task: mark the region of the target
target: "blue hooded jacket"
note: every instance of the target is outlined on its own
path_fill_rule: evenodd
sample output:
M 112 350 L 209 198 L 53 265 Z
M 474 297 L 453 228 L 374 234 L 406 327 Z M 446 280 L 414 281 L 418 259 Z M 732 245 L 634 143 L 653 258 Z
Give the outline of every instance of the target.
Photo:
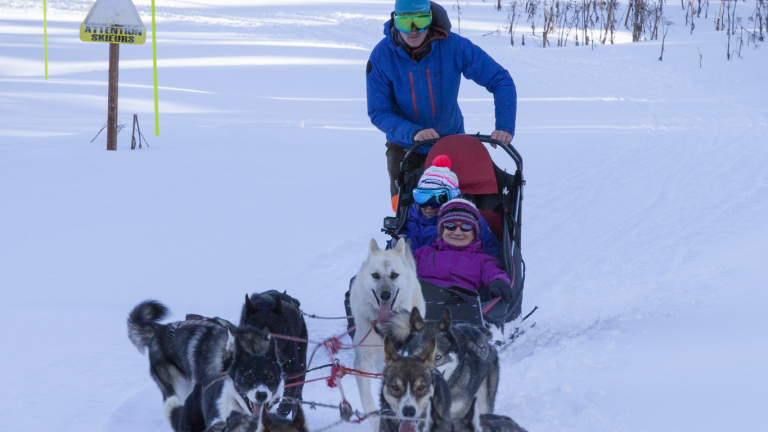
M 438 216 L 434 216 L 430 218 L 425 217 L 417 204 L 412 204 L 410 208 L 407 220 L 400 235 L 406 237 L 411 240 L 411 249 L 415 251 L 421 247 L 431 245 L 436 241 L 438 236 L 437 229 Z M 503 258 L 500 244 L 498 240 L 491 230 L 486 220 L 481 215 L 480 220 L 480 233 L 478 237 L 484 247 L 484 252 L 502 262 Z
M 514 136 L 517 98 L 515 85 L 509 73 L 486 53 L 467 39 L 450 31 L 451 25 L 446 12 L 439 4 L 431 3 L 433 18 L 429 53 L 419 60 L 413 59 L 404 48 L 395 41 L 400 36 L 391 19 L 384 25 L 384 39 L 377 44 L 370 56 L 367 69 L 367 96 L 368 114 L 373 124 L 386 134 L 387 141 L 409 148 L 412 144 L 414 135 L 420 130 L 432 128 L 442 135 L 464 133 L 464 120 L 457 101 L 462 74 L 494 94 L 496 130 L 502 130 Z M 430 148 L 421 147 L 417 153 L 427 154 Z

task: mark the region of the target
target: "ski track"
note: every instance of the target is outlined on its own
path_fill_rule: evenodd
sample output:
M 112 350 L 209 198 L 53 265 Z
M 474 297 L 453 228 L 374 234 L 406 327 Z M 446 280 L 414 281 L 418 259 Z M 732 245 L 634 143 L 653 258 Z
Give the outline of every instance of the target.
M 0 374 L 0 430 L 123 431 L 167 431 L 159 392 L 149 376 L 147 360 L 125 338 L 125 316 L 136 303 L 153 297 L 170 306 L 173 321 L 193 312 L 237 321 L 244 294 L 269 289 L 288 290 L 310 314 L 343 316 L 343 294 L 365 256 L 370 237 L 385 241 L 379 230 L 382 218 L 390 214 L 382 134 L 372 127 L 366 114 L 364 64 L 392 7 L 388 2 L 178 1 L 157 4 L 160 96 L 161 137 L 152 135 L 151 44 L 121 48 L 120 120 L 128 127 L 135 112 L 152 147 L 130 153 L 126 129 L 119 135 L 117 154 L 103 152 L 103 136 L 88 144 L 104 122 L 107 46 L 78 42 L 75 33 L 93 1 L 48 1 L 50 82 L 42 80 L 41 1 L 0 0 L 0 278 L 4 354 L 0 363 L 10 373 Z M 765 100 L 766 47 L 743 49 L 744 60 L 725 61 L 724 37 L 702 19 L 691 37 L 675 10 L 663 62 L 657 62 L 661 42 L 547 49 L 509 44 L 507 35 L 481 36 L 506 19 L 488 3 L 473 1 L 462 7 L 462 32 L 511 71 L 519 96 L 515 145 L 524 157 L 527 183 L 523 205 L 523 255 L 527 265 L 524 313 L 539 305 L 528 331 L 500 355 L 503 373 L 495 412 L 509 415 L 530 431 L 757 431 L 763 428 L 761 404 L 768 399 L 768 345 L 761 329 L 768 327 L 765 258 L 768 206 L 768 104 Z M 472 83 L 463 83 L 460 99 L 468 133 L 491 131 L 494 117 L 490 94 Z M 308 320 L 310 338 L 317 340 L 344 332 L 344 321 Z M 340 401 L 339 391 L 318 382 L 305 386 L 305 399 L 331 403 Z M 337 421 L 335 410 L 306 411 L 311 430 Z M 360 408 L 354 377 L 341 381 L 351 405 Z M 149 30 L 149 0 L 134 2 Z M 513 163 L 491 150 L 498 165 L 512 170 Z M 367 430 L 367 426 L 341 425 L 335 431 Z M 353 363 L 352 351 L 337 356 L 346 366 Z M 230 59 L 228 66 L 209 67 L 213 59 Z M 313 366 L 328 360 L 319 352 Z M 327 376 L 322 369 L 308 378 Z

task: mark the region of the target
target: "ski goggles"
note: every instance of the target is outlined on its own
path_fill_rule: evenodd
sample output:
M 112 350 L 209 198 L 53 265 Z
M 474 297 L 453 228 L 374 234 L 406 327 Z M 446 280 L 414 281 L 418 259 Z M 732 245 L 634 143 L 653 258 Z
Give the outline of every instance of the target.
M 432 206 L 439 206 L 458 196 L 460 193 L 460 189 L 417 189 L 419 188 L 413 190 L 412 195 L 415 202 L 421 205 L 435 204 Z
M 430 25 L 432 21 L 432 16 L 431 11 L 429 12 L 407 13 L 395 15 L 394 20 L 396 28 L 402 32 L 409 33 L 414 30 L 420 33 L 425 31 Z
M 463 232 L 469 232 L 473 230 L 472 226 L 468 224 L 464 224 L 458 225 L 454 223 L 450 222 L 443 224 L 443 228 L 448 231 L 454 231 L 458 228 Z

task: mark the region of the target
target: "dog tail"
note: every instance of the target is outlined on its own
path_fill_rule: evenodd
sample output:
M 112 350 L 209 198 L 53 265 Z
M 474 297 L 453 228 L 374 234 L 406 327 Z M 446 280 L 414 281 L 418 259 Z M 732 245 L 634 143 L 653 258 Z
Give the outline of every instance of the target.
M 127 323 L 128 329 L 128 336 L 132 342 L 142 354 L 150 344 L 153 338 L 162 324 L 157 323 L 169 314 L 169 309 L 158 301 L 148 300 L 141 303 L 134 308 L 129 315 Z
M 406 312 L 402 310 L 399 310 L 392 314 L 391 315 L 384 326 L 384 333 L 390 336 L 393 340 L 403 342 L 409 336 L 411 331 L 410 318 L 410 312 Z

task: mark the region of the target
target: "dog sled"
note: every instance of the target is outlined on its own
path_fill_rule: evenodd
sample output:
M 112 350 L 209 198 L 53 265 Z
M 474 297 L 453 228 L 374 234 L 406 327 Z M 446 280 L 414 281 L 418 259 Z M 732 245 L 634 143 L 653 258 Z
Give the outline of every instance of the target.
M 502 326 L 520 316 L 525 275 L 525 266 L 521 252 L 521 222 L 524 179 L 522 157 L 512 145 L 479 134 L 475 135 L 452 135 L 430 140 L 415 142 L 404 156 L 398 181 L 399 193 L 396 216 L 385 218 L 382 231 L 396 239 L 405 225 L 413 198 L 412 194 L 426 166 L 430 166 L 434 158 L 439 155 L 447 155 L 452 161 L 451 169 L 458 176 L 462 193 L 471 194 L 480 213 L 486 220 L 502 247 L 503 267 L 510 276 L 513 295 L 512 301 L 506 302 L 501 298 L 481 298 L 476 292 L 455 286 L 444 287 L 420 280 L 423 295 L 427 304 L 427 319 L 439 320 L 445 308 L 450 308 L 453 320 L 466 322 L 479 327 Z M 516 168 L 513 174 L 495 165 L 483 142 L 498 146 L 514 161 Z M 420 147 L 433 144 L 424 166 L 408 171 L 409 161 Z M 348 290 L 345 300 L 347 315 L 351 317 Z M 354 321 L 349 317 L 349 327 L 354 327 Z

